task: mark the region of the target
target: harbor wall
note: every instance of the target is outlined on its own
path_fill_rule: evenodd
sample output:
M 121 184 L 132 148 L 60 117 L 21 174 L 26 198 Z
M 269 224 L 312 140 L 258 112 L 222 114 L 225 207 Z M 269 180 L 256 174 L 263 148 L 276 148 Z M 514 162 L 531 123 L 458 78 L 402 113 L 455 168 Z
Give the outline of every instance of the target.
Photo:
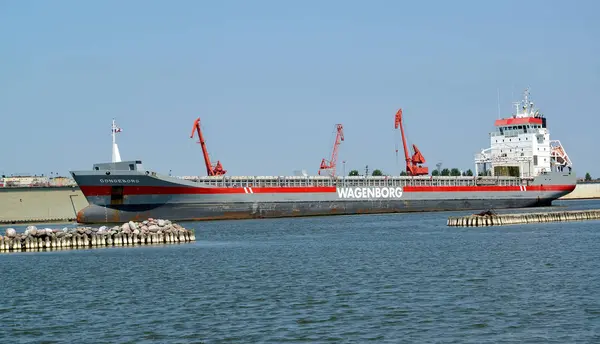
M 78 187 L 64 186 L 66 187 L 32 187 L 0 188 L 0 223 L 8 224 L 12 223 L 35 222 L 52 222 L 75 221 L 77 212 L 87 206 L 88 202 Z
M 578 199 L 600 199 L 600 183 L 578 183 L 574 191 L 560 198 L 561 200 Z

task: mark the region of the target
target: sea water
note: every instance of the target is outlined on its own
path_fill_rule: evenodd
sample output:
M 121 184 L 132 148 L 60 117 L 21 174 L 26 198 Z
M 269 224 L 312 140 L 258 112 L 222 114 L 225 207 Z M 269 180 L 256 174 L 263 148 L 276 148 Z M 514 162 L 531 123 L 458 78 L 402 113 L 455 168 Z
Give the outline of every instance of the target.
M 0 343 L 285 343 L 289 342 L 400 343 L 600 343 L 600 222 L 549 223 L 498 227 L 454 228 L 446 226 L 446 217 L 470 212 L 369 215 L 263 220 L 224 221 L 185 223 L 186 227 L 196 229 L 197 243 L 154 247 L 126 247 L 46 252 L 0 253 Z M 558 201 L 556 209 L 600 208 L 600 202 Z

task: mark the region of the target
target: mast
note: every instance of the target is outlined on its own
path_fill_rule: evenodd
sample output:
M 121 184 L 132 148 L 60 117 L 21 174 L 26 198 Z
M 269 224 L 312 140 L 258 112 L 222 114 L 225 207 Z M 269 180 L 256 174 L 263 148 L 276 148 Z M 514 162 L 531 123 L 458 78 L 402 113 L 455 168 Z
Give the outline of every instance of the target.
M 119 150 L 118 146 L 116 142 L 116 133 L 117 133 L 122 131 L 122 129 L 116 126 L 115 120 L 113 117 L 112 124 L 111 132 L 112 138 L 112 161 L 113 163 L 117 162 L 121 162 L 121 159 Z

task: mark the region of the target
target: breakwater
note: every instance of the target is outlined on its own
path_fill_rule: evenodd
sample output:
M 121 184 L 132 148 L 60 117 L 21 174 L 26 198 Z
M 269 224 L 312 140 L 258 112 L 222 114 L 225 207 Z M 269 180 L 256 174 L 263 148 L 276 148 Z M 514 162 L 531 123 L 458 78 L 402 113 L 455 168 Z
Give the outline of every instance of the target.
M 476 214 L 467 216 L 449 217 L 447 221 L 447 226 L 460 227 L 498 226 L 516 224 L 551 222 L 580 221 L 591 220 L 600 220 L 600 210 L 579 210 L 577 211 L 543 212 L 537 213 L 505 214 L 494 214 L 490 213 L 484 214 Z
M 3 236 L 0 235 L 0 252 L 18 252 L 32 250 L 82 249 L 99 247 L 144 245 L 159 244 L 171 244 L 191 242 L 196 240 L 194 231 L 185 228 L 168 220 L 156 219 L 149 219 L 141 222 L 130 221 L 119 226 L 109 227 L 103 226 L 98 228 L 90 227 L 83 227 L 56 229 L 47 228 L 39 229 L 34 226 L 28 226 L 23 233 L 18 233 L 14 228 L 7 228 Z

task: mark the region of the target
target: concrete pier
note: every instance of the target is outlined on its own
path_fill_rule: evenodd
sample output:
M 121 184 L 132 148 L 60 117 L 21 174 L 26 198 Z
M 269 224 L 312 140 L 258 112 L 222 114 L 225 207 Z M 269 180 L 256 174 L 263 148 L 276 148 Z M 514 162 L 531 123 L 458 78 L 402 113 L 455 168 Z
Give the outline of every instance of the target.
M 140 222 L 131 221 L 111 228 L 104 226 L 98 228 L 86 227 L 55 229 L 48 228 L 40 229 L 34 226 L 30 226 L 22 233 L 17 233 L 15 229 L 11 228 L 6 229 L 4 236 L 0 236 L 0 252 L 19 252 L 35 250 L 82 249 L 116 246 L 133 246 L 159 244 L 171 244 L 192 242 L 196 240 L 195 234 L 193 230 L 186 229 L 177 224 L 173 224 L 168 220 L 156 219 L 150 219 Z
M 498 226 L 515 224 L 536 223 L 548 222 L 573 221 L 600 220 L 600 210 L 579 210 L 577 211 L 567 211 L 555 212 L 533 213 L 507 214 L 469 215 L 471 216 L 449 217 L 447 221 L 447 226 L 460 227 Z

